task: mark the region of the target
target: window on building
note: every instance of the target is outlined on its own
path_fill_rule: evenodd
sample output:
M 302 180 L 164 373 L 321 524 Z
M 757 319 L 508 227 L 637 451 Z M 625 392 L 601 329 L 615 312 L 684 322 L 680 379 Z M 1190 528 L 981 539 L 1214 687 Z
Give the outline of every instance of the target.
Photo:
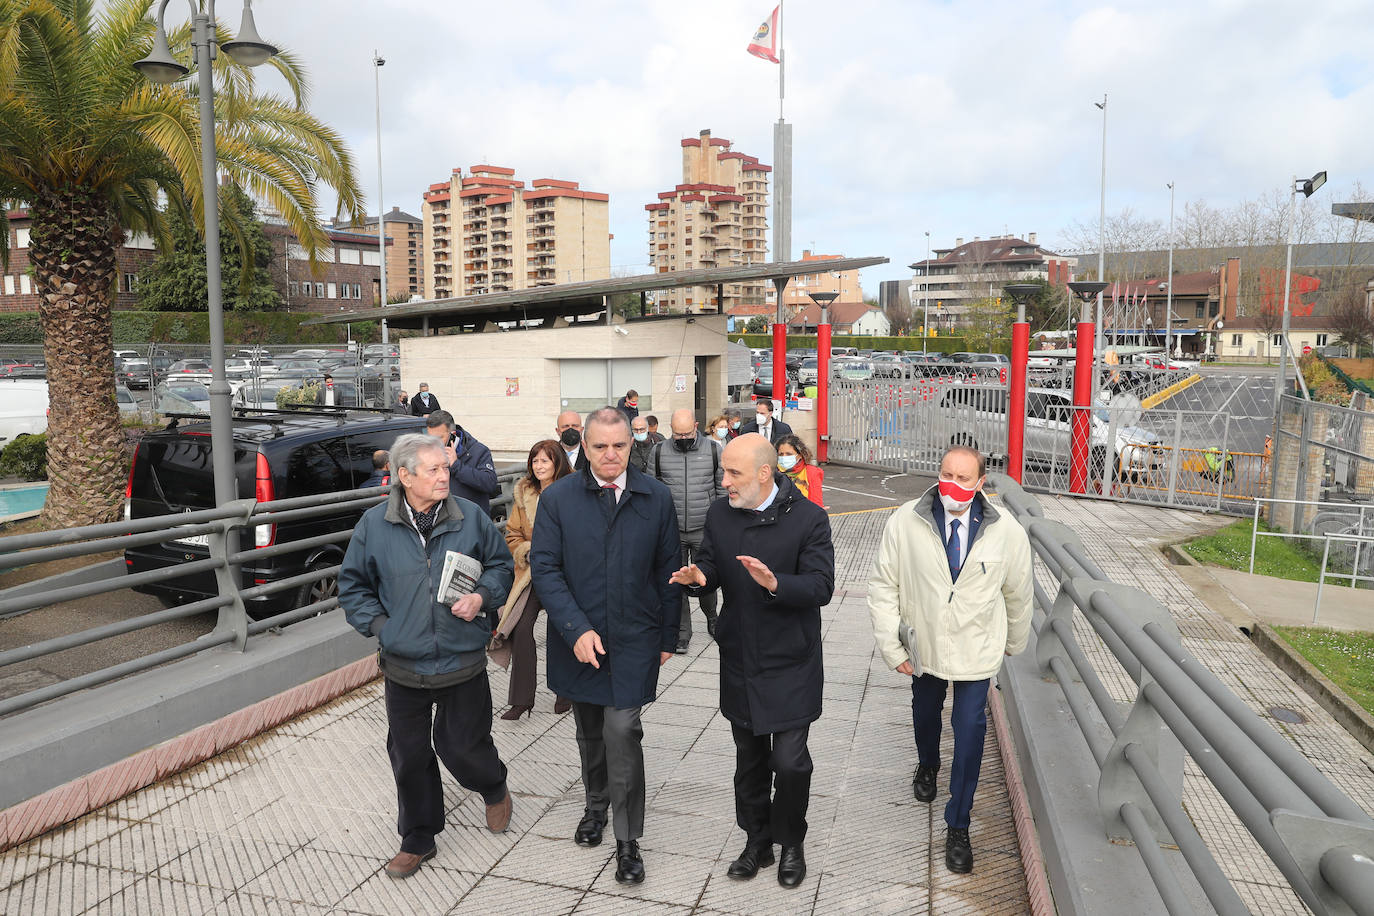
M 339 263 L 356 265 L 361 263 L 361 253 L 359 249 L 345 248 L 338 248 Z
M 1231 346 L 1238 348 L 1242 346 L 1243 335 L 1238 333 L 1233 333 L 1231 336 Z
M 377 251 L 373 250 L 365 250 L 361 252 L 362 264 L 366 266 L 380 266 L 380 257 Z
M 3 279 L 3 287 L 5 295 L 15 295 L 15 281 L 13 276 L 6 274 Z
M 358 299 L 362 298 L 361 288 L 361 284 L 353 284 L 353 298 Z
M 337 299 L 336 284 L 330 281 L 327 285 L 327 297 L 330 299 Z
M 325 292 L 325 288 L 324 283 L 316 282 L 314 285 L 314 290 L 315 298 L 324 298 Z
M 1276 347 L 1282 347 L 1282 334 L 1273 334 L 1272 337 L 1272 345 Z
M 28 295 L 32 293 L 32 278 L 26 273 L 20 275 L 20 290 L 21 294 Z
M 1205 303 L 1197 303 L 1195 307 L 1195 318 L 1203 318 L 1205 314 Z
M 25 249 L 29 247 L 30 241 L 30 228 L 17 228 L 15 231 L 15 249 Z
M 289 295 L 294 297 L 299 295 L 299 283 L 296 281 L 289 281 L 288 286 L 288 291 Z
M 1326 346 L 1328 343 L 1328 334 L 1324 333 L 1317 333 L 1315 341 L 1315 346 L 1320 347 Z
M 127 293 L 133 293 L 137 285 L 137 275 L 134 273 L 123 273 L 123 291 Z

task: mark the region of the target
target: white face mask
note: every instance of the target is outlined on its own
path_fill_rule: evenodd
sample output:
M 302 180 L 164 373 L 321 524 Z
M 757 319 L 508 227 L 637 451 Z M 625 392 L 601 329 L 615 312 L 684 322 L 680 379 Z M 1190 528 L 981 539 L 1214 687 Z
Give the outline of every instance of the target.
M 767 425 L 771 417 L 771 414 L 762 413 L 758 413 L 756 423 L 760 427 Z
M 951 514 L 960 514 L 968 508 L 982 483 L 981 479 L 973 489 L 964 488 L 952 480 L 942 480 L 938 482 L 939 496 L 944 509 Z
M 715 436 L 719 439 L 725 439 L 728 434 L 728 430 L 724 427 L 717 427 L 714 431 Z
M 790 471 L 797 463 L 797 455 L 783 455 L 778 458 L 779 468 L 784 471 Z

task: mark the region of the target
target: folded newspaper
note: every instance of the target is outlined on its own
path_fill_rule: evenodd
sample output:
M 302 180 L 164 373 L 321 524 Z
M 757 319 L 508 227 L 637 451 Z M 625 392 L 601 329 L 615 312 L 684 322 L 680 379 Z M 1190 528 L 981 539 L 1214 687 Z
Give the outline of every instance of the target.
M 482 564 L 475 559 L 457 551 L 449 550 L 446 554 L 440 578 L 440 585 L 437 599 L 440 604 L 451 605 L 465 595 L 472 593 L 476 587 L 483 570 Z
M 915 677 L 920 677 L 923 673 L 920 650 L 915 630 L 902 620 L 898 628 L 899 639 L 909 656 Z

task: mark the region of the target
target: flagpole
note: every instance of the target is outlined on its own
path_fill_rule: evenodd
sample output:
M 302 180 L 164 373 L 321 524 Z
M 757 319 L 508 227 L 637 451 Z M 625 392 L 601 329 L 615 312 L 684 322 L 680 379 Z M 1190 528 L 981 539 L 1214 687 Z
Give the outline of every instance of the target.
M 783 23 L 785 18 L 784 1 L 779 0 L 778 8 L 779 12 L 778 25 L 779 91 L 779 121 L 784 121 L 785 73 L 785 52 L 783 44 Z
M 785 53 L 783 47 L 783 2 L 779 0 L 778 7 L 777 37 L 779 76 L 779 117 L 774 130 L 774 261 L 791 261 L 792 147 L 792 127 L 784 120 L 785 74 Z

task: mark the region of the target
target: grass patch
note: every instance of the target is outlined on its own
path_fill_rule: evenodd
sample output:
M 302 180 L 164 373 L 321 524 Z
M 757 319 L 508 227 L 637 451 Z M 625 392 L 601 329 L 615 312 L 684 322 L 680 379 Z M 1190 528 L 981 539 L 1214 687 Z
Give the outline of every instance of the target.
M 1291 646 L 1367 711 L 1374 715 L 1374 633 L 1360 632 L 1345 632 L 1322 628 L 1292 627 L 1281 626 L 1274 628 Z
M 1248 572 L 1252 530 L 1252 519 L 1241 519 L 1209 535 L 1200 537 L 1181 546 L 1193 558 L 1205 564 Z M 1320 574 L 1320 559 L 1313 556 L 1292 540 L 1270 537 L 1259 537 L 1256 544 L 1254 573 L 1297 581 L 1318 582 Z M 1261 532 L 1275 530 L 1261 520 L 1260 527 Z

